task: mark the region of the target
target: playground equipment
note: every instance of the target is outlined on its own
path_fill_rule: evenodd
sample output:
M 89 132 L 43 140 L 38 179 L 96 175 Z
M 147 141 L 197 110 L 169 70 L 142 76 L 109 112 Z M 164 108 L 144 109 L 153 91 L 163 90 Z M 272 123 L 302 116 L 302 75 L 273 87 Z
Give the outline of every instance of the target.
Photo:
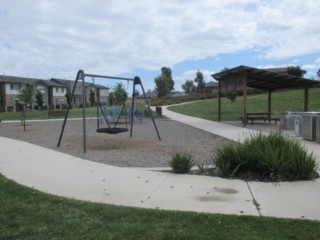
M 135 93 L 135 89 L 136 85 L 140 85 L 143 93 L 144 98 L 146 102 L 151 119 L 157 134 L 159 140 L 161 140 L 159 132 L 152 114 L 148 100 L 145 93 L 144 88 L 141 81 L 139 77 L 137 76 L 132 79 L 130 78 L 126 78 L 111 76 L 100 75 L 90 74 L 86 74 L 83 70 L 79 70 L 76 77 L 74 85 L 72 91 L 70 99 L 69 99 L 67 111 L 64 119 L 57 147 L 60 147 L 61 142 L 68 117 L 71 105 L 73 100 L 76 87 L 79 80 L 82 80 L 82 108 L 83 142 L 83 151 L 85 154 L 87 149 L 86 144 L 86 101 L 85 78 L 90 76 L 92 79 L 96 78 L 111 79 L 119 80 L 132 81 L 133 83 L 132 99 L 130 117 L 131 115 L 130 128 L 130 137 L 132 137 L 133 126 L 134 112 Z M 127 132 L 129 130 L 126 128 L 116 128 L 117 123 L 113 128 L 108 122 L 108 128 L 99 128 L 99 112 L 97 106 L 97 132 L 101 133 L 116 134 L 123 132 Z M 121 113 L 120 113 L 116 122 L 116 123 L 120 120 Z M 100 105 L 98 100 L 98 105 Z

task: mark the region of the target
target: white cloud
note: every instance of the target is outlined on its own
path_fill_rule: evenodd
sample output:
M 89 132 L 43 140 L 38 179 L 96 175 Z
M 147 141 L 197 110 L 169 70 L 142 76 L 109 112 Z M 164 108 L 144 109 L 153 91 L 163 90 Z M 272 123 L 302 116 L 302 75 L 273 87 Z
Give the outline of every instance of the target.
M 209 56 L 215 57 L 222 53 L 231 53 L 255 48 L 262 57 L 271 58 L 283 58 L 302 55 L 320 50 L 319 39 L 320 39 L 318 5 L 317 0 L 293 1 L 233 0 L 215 1 L 205 0 L 193 1 L 189 0 L 181 1 L 139 0 L 135 1 L 123 0 L 110 0 L 106 1 L 92 0 L 72 0 L 68 1 L 60 0 L 53 1 L 35 0 L 31 3 L 23 0 L 13 0 L 9 1 L 1 1 L 0 14 L 0 48 L 0 65 L 5 70 L 17 75 L 31 74 L 35 77 L 59 77 L 74 78 L 77 71 L 82 68 L 88 72 L 100 74 L 116 75 L 131 71 L 136 68 L 151 70 L 159 69 L 163 66 L 172 66 L 183 61 L 193 59 L 202 59 Z M 5 47 L 9 44 L 13 47 Z
M 311 69 L 312 69 L 312 70 L 317 68 L 317 66 L 313 64 L 305 64 L 307 65 L 303 65 L 302 68 L 303 69 L 307 69 L 305 70 Z
M 320 31 L 319 27 L 320 17 L 317 10 L 319 4 L 318 0 L 295 1 L 294 4 L 290 0 L 278 1 L 273 0 L 267 2 L 259 7 L 256 13 L 257 17 L 258 30 L 257 35 L 257 44 L 268 48 L 264 55 L 268 58 L 283 58 L 299 56 L 319 51 L 320 47 L 317 40 L 320 38 Z
M 316 58 L 314 62 L 316 63 L 314 64 L 320 65 L 320 57 L 319 57 L 317 58 Z

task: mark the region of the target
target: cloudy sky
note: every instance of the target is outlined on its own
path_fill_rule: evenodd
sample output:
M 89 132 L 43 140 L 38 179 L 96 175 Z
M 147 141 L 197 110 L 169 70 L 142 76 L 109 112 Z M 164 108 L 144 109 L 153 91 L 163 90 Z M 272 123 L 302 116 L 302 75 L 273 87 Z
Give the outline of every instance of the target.
M 300 66 L 307 71 L 306 77 L 317 79 L 317 71 L 320 67 L 320 16 L 319 12 L 320 0 L 170 0 L 17 0 L 0 0 L 0 74 L 47 79 L 52 78 L 74 79 L 78 70 L 82 69 L 87 73 L 129 77 L 140 76 L 146 89 L 154 90 L 154 78 L 159 75 L 162 65 L 172 69 L 176 90 L 180 90 L 183 83 L 187 80 L 194 80 L 197 69 L 204 73 L 206 81 L 212 81 L 211 75 L 226 67 L 230 68 L 242 65 L 261 68 L 293 65 Z

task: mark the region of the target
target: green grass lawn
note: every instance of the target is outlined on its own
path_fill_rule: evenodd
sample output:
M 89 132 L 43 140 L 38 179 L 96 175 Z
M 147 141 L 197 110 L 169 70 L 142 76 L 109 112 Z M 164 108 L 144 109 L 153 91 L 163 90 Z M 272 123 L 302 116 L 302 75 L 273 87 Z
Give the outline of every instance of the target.
M 48 112 L 47 110 L 43 110 L 39 111 L 36 110 L 32 111 L 26 111 L 26 120 L 48 119 Z M 0 112 L 0 120 L 4 121 L 9 120 L 21 120 L 22 116 L 22 112 Z M 77 118 L 82 117 L 82 108 L 75 108 L 70 110 L 68 118 Z M 86 117 L 90 118 L 91 117 L 96 117 L 96 108 L 94 107 L 89 107 L 91 108 L 86 108 Z
M 33 120 L 48 119 L 48 111 L 46 110 L 35 110 L 33 111 L 27 111 L 25 112 L 26 118 L 26 120 Z M 0 120 L 4 121 L 11 120 L 21 120 L 22 116 L 22 112 L 0 112 Z M 82 114 L 83 109 L 81 108 L 72 108 L 74 109 L 70 109 L 68 118 L 82 118 Z M 96 107 L 87 107 L 86 110 L 86 118 L 95 117 L 97 116 L 97 111 Z M 141 104 L 137 104 L 136 103 L 135 108 L 138 113 L 142 113 L 147 110 L 146 109 L 145 105 Z M 118 108 L 120 113 L 122 106 L 116 106 L 114 105 L 110 108 Z M 127 113 L 125 109 L 123 113 L 129 114 Z M 128 109 L 132 106 L 127 106 Z M 57 117 L 50 117 L 52 119 Z M 61 118 L 63 117 L 58 117 Z
M 287 111 L 303 112 L 304 106 L 304 90 L 292 90 L 288 91 L 279 91 L 272 93 L 272 103 L 271 107 L 275 117 L 280 117 L 281 113 Z M 169 107 L 169 110 L 188 115 L 215 121 L 218 119 L 218 99 L 209 99 L 209 100 L 192 103 L 189 104 L 179 105 Z M 231 103 L 228 99 L 222 97 L 221 104 L 221 121 L 239 121 L 242 114 L 242 110 L 243 100 L 242 96 L 238 96 L 235 102 Z M 247 112 L 266 112 L 268 107 L 268 96 L 267 92 L 262 94 L 249 95 L 247 99 Z M 316 111 L 320 112 L 320 88 L 309 89 L 309 111 Z
M 320 233 L 320 221 L 283 219 L 260 217 L 238 216 L 184 212 L 143 209 L 85 202 L 58 197 L 46 194 L 17 184 L 0 175 L 0 239 L 194 239 L 286 239 L 319 239 Z

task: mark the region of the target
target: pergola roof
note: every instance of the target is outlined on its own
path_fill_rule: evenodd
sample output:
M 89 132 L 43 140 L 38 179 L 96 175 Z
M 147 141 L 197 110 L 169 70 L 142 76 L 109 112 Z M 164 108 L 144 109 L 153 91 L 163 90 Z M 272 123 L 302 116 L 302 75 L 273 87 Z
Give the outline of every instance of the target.
M 259 69 L 246 66 L 239 66 L 234 68 L 211 75 L 218 81 L 220 81 L 226 78 L 236 75 L 247 75 L 247 86 L 253 88 L 265 90 L 285 89 L 307 88 L 313 86 L 320 85 L 320 81 L 317 81 L 295 76 L 283 73 L 279 73 L 269 70 L 263 69 Z

